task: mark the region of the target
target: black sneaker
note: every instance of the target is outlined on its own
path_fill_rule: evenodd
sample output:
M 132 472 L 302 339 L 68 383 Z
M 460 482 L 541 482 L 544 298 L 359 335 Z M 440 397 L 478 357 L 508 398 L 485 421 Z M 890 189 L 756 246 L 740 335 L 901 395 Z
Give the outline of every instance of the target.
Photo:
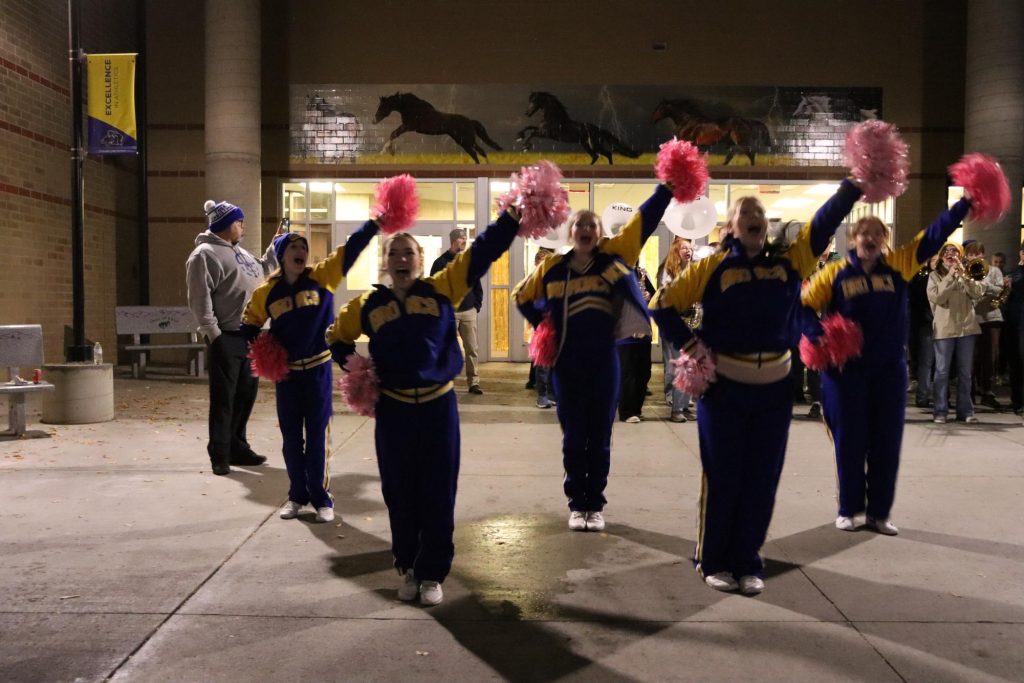
M 995 397 L 995 396 L 990 394 L 983 397 L 980 401 L 981 405 L 985 406 L 997 411 L 1001 409 L 1001 405 Z
M 230 459 L 230 464 L 240 466 L 257 466 L 265 464 L 267 458 L 250 450 L 245 452 L 237 454 L 233 454 Z
M 816 420 L 821 418 L 822 414 L 821 404 L 818 402 L 813 402 L 810 407 L 807 416 L 810 419 L 814 419 Z
M 482 395 L 484 393 L 479 385 L 474 385 L 469 387 L 468 392 L 472 394 L 478 395 Z
M 221 461 L 211 463 L 211 468 L 214 475 L 222 476 L 227 475 L 231 473 L 228 463 Z

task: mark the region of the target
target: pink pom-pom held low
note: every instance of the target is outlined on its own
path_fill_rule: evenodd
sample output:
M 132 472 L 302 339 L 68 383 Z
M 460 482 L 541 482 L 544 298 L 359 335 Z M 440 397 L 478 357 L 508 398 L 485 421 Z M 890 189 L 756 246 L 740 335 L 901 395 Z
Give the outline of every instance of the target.
M 956 185 L 963 187 L 971 202 L 970 218 L 974 221 L 992 223 L 1000 221 L 1007 213 L 1011 200 L 1008 181 L 999 164 L 995 159 L 980 153 L 971 153 L 965 155 L 949 168 L 950 175 Z
M 288 364 L 288 356 L 287 351 L 274 335 L 268 332 L 263 332 L 249 345 L 248 356 L 251 362 L 251 374 L 255 377 L 262 377 L 276 383 L 286 378 L 290 371 Z
M 863 332 L 861 326 L 856 322 L 839 314 L 832 314 L 822 319 L 821 323 L 823 334 L 817 342 L 812 342 L 805 336 L 801 338 L 799 347 L 802 361 L 810 369 L 820 371 L 830 367 L 842 370 L 846 363 L 861 355 L 863 347 Z
M 853 126 L 847 134 L 844 147 L 844 161 L 863 193 L 863 201 L 870 203 L 876 203 L 902 194 L 907 189 L 907 176 L 909 169 L 908 148 L 895 126 L 880 120 L 869 120 Z
M 510 177 L 510 189 L 496 201 L 500 211 L 512 206 L 520 212 L 519 236 L 534 239 L 541 238 L 565 222 L 571 212 L 567 190 L 561 186 L 562 174 L 559 168 L 551 161 L 541 161 L 534 165 L 524 167 Z
M 681 203 L 690 203 L 704 194 L 709 179 L 709 175 L 705 158 L 693 144 L 683 140 L 674 139 L 661 145 L 657 157 L 655 168 L 657 178 L 670 185 L 675 199 Z
M 372 359 L 352 353 L 346 361 L 344 367 L 345 373 L 337 382 L 346 403 L 354 413 L 371 418 L 375 415 L 375 407 L 379 397 L 379 383 Z
M 403 174 L 383 180 L 377 187 L 375 194 L 376 200 L 372 213 L 377 216 L 376 221 L 384 233 L 389 234 L 404 230 L 412 226 L 415 222 L 420 208 L 415 179 L 411 175 Z
M 549 314 L 544 319 L 534 331 L 529 344 L 529 355 L 535 366 L 547 368 L 553 367 L 558 353 L 557 333 Z
M 712 352 L 699 340 L 690 352 L 682 351 L 678 357 L 672 360 L 675 370 L 673 386 L 694 397 L 699 397 L 706 391 L 709 385 L 717 380 L 716 365 Z

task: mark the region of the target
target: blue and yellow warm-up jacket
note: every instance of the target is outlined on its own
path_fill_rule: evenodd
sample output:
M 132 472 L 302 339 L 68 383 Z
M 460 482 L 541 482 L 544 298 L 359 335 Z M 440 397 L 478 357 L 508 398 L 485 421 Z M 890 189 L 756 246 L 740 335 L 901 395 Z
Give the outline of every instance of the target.
M 845 179 L 837 191 L 816 213 L 811 222 L 803 227 L 793 244 L 777 256 L 766 250 L 752 258 L 748 258 L 737 239 L 725 249 L 690 265 L 681 276 L 658 291 L 650 303 L 650 308 L 662 334 L 682 349 L 690 348 L 695 341 L 693 334 L 680 317 L 681 313 L 699 302 L 703 308 L 703 318 L 699 334 L 704 343 L 717 353 L 739 356 L 764 353 L 777 354 L 788 363 L 788 351 L 798 343 L 803 317 L 800 311 L 799 293 L 802 281 L 817 267 L 818 255 L 824 252 L 841 222 L 861 195 L 860 189 Z
M 420 401 L 424 399 L 423 389 L 440 389 L 457 376 L 463 366 L 463 358 L 457 342 L 454 310 L 472 286 L 509 247 L 518 233 L 518 221 L 505 212 L 497 220 L 477 236 L 469 248 L 458 255 L 445 269 L 434 275 L 417 279 L 401 302 L 390 288 L 380 285 L 345 304 L 327 333 L 327 342 L 336 361 L 342 364 L 355 349 L 355 340 L 365 333 L 369 338 L 369 349 L 382 389 L 413 392 Z
M 375 221 L 367 221 L 362 227 L 350 236 L 346 244 L 339 247 L 324 260 L 306 269 L 294 284 L 288 284 L 280 269 L 256 289 L 243 311 L 241 330 L 248 341 L 254 340 L 267 320 L 271 320 L 271 332 L 288 352 L 289 361 L 293 369 L 301 369 L 330 361 L 324 334 L 334 319 L 334 293 L 358 257 L 379 229 Z
M 908 329 L 908 283 L 918 271 L 941 247 L 964 219 L 970 207 L 968 199 L 962 199 L 945 211 L 925 230 L 920 231 L 912 240 L 881 259 L 870 275 L 864 272 L 855 251 L 851 250 L 844 259 L 832 262 L 812 277 L 801 296 L 802 303 L 817 313 L 825 314 L 838 313 L 859 323 L 863 331 L 864 343 L 860 358 L 866 363 L 879 364 L 899 360 L 905 357 Z M 815 317 L 808 318 L 811 327 L 806 331 L 813 340 L 820 333 Z
M 591 267 L 583 274 L 572 272 L 570 265 L 572 251 L 564 255 L 553 254 L 546 259 L 523 281 L 515 288 L 513 295 L 518 308 L 526 319 L 535 327 L 541 323 L 545 313 L 550 313 L 564 355 L 585 359 L 593 351 L 606 350 L 614 346 L 614 306 L 616 294 L 622 296 L 624 305 L 633 305 L 646 316 L 646 304 L 632 271 L 638 260 L 644 244 L 657 228 L 662 216 L 672 197 L 671 191 L 664 185 L 659 185 L 652 196 L 640 206 L 639 211 L 614 237 L 603 239 L 596 246 Z M 567 326 L 567 318 L 572 320 L 571 326 Z

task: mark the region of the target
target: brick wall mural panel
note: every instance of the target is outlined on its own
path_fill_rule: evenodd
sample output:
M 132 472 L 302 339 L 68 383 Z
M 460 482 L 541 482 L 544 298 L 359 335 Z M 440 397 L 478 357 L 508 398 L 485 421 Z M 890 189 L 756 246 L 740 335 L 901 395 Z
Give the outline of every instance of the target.
M 318 164 L 517 164 L 543 157 L 565 164 L 650 164 L 660 144 L 674 135 L 693 142 L 710 154 L 711 164 L 773 166 L 842 166 L 841 147 L 846 132 L 853 123 L 882 116 L 882 88 L 727 87 L 713 88 L 605 85 L 600 86 L 412 84 L 295 85 L 290 90 L 290 152 L 293 163 Z

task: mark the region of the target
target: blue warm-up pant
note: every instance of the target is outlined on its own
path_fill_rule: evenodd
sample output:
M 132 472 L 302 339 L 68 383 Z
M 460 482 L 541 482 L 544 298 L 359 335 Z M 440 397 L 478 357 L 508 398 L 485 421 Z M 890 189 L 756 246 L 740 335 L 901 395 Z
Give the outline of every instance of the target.
M 420 403 L 407 403 L 382 394 L 376 406 L 375 442 L 383 496 L 389 512 L 395 568 L 402 572 L 412 569 L 417 580 L 444 581 L 450 570 L 454 555 L 454 512 L 460 460 L 460 435 L 457 405 L 454 391 L 450 390 L 438 398 Z
M 736 577 L 762 574 L 763 564 L 759 551 L 766 538 L 772 515 L 778 482 L 781 474 L 792 414 L 792 387 L 788 377 L 773 383 L 760 385 L 736 382 L 721 376 L 700 399 L 697 422 L 703 474 L 698 540 L 694 559 L 698 572 L 706 576 L 728 571 Z
M 893 504 L 905 418 L 905 407 L 908 382 L 906 360 L 881 364 L 858 360 L 847 364 L 841 372 L 830 370 L 822 374 L 824 416 L 834 443 L 837 468 L 837 483 L 839 504 L 838 515 L 850 517 L 863 512 L 876 519 L 887 519 Z
M 310 504 L 316 507 L 334 507 L 329 490 L 329 474 L 327 450 L 327 437 L 332 410 L 332 374 L 330 362 L 305 370 L 293 370 L 286 379 L 276 384 L 277 409 L 279 424 L 283 439 L 283 454 L 290 483 L 288 499 L 303 505 Z
M 557 413 L 563 433 L 563 463 L 565 474 L 563 487 L 571 511 L 602 511 L 607 501 L 603 493 L 607 484 L 610 467 L 611 434 L 618 402 L 620 369 L 618 356 L 614 346 L 609 346 L 606 357 L 585 363 L 562 361 L 556 363 L 552 376 L 555 393 L 558 398 Z

